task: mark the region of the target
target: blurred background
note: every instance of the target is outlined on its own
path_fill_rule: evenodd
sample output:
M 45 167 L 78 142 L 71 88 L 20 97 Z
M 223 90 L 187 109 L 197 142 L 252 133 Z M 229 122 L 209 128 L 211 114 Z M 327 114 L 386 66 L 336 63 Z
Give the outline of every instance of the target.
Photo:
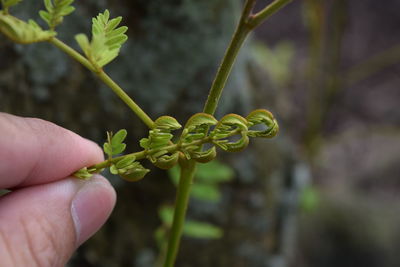
M 211 165 L 201 165 L 189 210 L 189 220 L 176 266 L 289 267 L 352 267 L 356 266 L 373 267 L 400 266 L 400 195 L 400 15 L 400 1 L 350 0 L 296 0 L 270 19 L 251 36 L 240 54 L 215 117 L 232 112 L 244 115 L 257 108 L 268 108 L 278 118 L 281 130 L 279 137 L 269 140 L 253 140 L 246 151 L 238 154 L 220 153 L 219 162 Z M 129 28 L 129 39 L 118 58 L 105 69 L 154 118 L 167 113 L 182 122 L 201 110 L 217 67 L 236 24 L 243 2 L 238 0 L 88 0 L 76 2 L 77 11 L 67 18 L 59 30 L 59 37 L 77 49 L 73 35 L 90 30 L 90 18 L 107 8 L 116 16 L 122 15 Z M 125 127 L 128 131 L 128 147 L 130 151 L 138 151 L 138 140 L 147 135 L 147 130 L 114 95 L 81 66 L 47 44 L 23 46 L 13 44 L 0 35 L 0 111 L 49 120 L 102 144 L 107 130 L 114 131 Z M 174 203 L 176 170 L 167 173 L 152 168 L 152 172 L 138 183 L 128 183 L 106 173 L 118 192 L 117 205 L 110 219 L 98 234 L 80 248 L 67 266 L 130 266 L 141 267 L 154 266 L 163 247 L 164 234 L 169 230 L 170 205 Z M 25 1 L 12 13 L 21 18 L 38 18 L 37 11 L 43 7 L 41 1 Z M 259 9 L 272 1 L 258 0 Z

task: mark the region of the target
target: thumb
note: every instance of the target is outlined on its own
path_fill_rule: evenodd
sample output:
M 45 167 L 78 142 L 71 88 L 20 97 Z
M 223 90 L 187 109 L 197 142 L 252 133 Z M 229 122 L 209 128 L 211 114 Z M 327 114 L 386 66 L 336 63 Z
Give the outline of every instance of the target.
M 70 178 L 48 184 L 40 185 L 19 189 L 0 198 L 0 250 L 1 266 L 64 266 L 76 248 L 98 230 L 108 217 L 113 209 L 116 197 L 115 192 L 106 179 L 98 175 L 88 181 Z

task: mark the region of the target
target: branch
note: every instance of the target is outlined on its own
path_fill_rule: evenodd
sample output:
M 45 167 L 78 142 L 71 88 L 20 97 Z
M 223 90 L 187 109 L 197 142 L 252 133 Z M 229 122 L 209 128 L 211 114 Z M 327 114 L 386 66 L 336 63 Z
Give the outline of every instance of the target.
M 91 71 L 104 83 L 111 88 L 116 95 L 146 124 L 150 129 L 154 128 L 154 123 L 152 119 L 137 105 L 133 99 L 129 97 L 121 87 L 116 83 L 101 69 L 96 68 L 93 64 L 79 53 L 58 39 L 54 37 L 49 40 L 50 44 L 51 43 L 76 60 Z
M 260 25 L 268 18 L 277 12 L 293 0 L 276 0 L 270 4 L 266 7 L 257 13 L 251 16 L 251 17 L 248 22 L 248 25 L 252 28 L 250 29 L 254 29 Z

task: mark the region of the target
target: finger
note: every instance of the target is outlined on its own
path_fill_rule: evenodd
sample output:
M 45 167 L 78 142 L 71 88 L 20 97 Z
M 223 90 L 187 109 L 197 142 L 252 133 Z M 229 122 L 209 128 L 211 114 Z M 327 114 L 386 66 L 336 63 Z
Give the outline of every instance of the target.
M 64 178 L 82 167 L 94 164 L 103 160 L 103 154 L 100 148 L 94 143 L 70 131 L 49 122 L 43 120 L 30 118 L 23 118 L 3 113 L 0 113 L 0 130 L 1 134 L 0 143 L 0 188 L 9 188 L 25 186 L 46 183 Z
M 76 248 L 98 230 L 108 217 L 115 203 L 115 192 L 106 179 L 98 176 L 88 181 L 82 181 L 73 178 L 42 185 L 19 189 L 0 198 L 0 252 L 1 266 L 64 266 Z

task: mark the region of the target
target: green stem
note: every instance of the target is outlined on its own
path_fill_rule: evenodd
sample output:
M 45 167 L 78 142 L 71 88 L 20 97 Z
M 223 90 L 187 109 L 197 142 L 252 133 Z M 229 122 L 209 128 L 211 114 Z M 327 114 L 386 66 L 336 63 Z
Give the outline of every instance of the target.
M 88 60 L 83 56 L 72 48 L 60 40 L 54 37 L 50 39 L 49 42 L 50 43 L 54 45 L 61 50 L 80 63 L 88 69 L 94 73 L 98 72 L 97 71 L 94 67 L 89 60 Z
M 276 0 L 256 14 L 253 15 L 252 13 L 256 0 L 247 0 L 246 2 L 238 25 L 222 61 L 216 75 L 211 87 L 210 92 L 203 111 L 211 115 L 215 113 L 220 98 L 239 51 L 249 33 L 264 22 L 269 17 L 277 12 L 293 0 Z
M 238 25 L 235 31 L 231 41 L 226 51 L 211 87 L 210 92 L 203 111 L 209 114 L 214 114 L 216 109 L 223 90 L 224 88 L 231 70 L 239 51 L 243 44 L 250 30 L 246 23 L 249 17 L 254 6 L 255 2 L 254 0 L 247 0 L 245 5 Z
M 100 79 L 114 91 L 114 93 L 118 95 L 124 102 L 151 130 L 155 127 L 154 121 L 136 104 L 125 92 L 120 86 L 116 83 L 103 71 L 100 72 L 95 74 L 100 78 Z
M 278 0 L 267 7 L 255 16 L 251 15 L 253 9 L 255 4 L 256 0 L 246 0 L 240 20 L 230 43 L 223 58 L 211 87 L 210 92 L 204 107 L 204 112 L 213 115 L 218 105 L 219 100 L 240 49 L 249 33 L 263 21 L 276 12 L 288 2 L 288 0 Z M 188 204 L 191 185 L 195 171 L 196 161 L 190 160 L 181 165 L 181 174 L 178 189 L 173 222 L 168 244 L 167 253 L 164 267 L 173 267 L 174 265 L 178 250 L 185 218 L 186 211 Z M 249 24 L 252 20 L 253 24 Z
M 94 73 L 101 81 L 111 88 L 116 95 L 146 124 L 150 129 L 154 128 L 154 123 L 152 119 L 133 101 L 133 99 L 128 96 L 121 87 L 110 78 L 102 69 L 98 69 L 94 67 L 92 63 L 79 53 L 60 40 L 56 38 L 52 38 L 48 41 L 79 62 L 84 66 Z
M 191 160 L 181 164 L 180 182 L 178 186 L 174 214 L 173 222 L 168 243 L 168 247 L 164 267 L 173 267 L 174 265 L 178 250 L 182 233 L 185 220 L 186 213 L 189 201 L 191 187 L 195 171 L 196 165 L 195 161 Z
M 178 185 L 176 202 L 175 203 L 174 216 L 171 231 L 169 237 L 164 267 L 173 267 L 177 256 L 188 204 L 189 200 L 191 186 L 195 172 L 196 164 L 194 160 L 185 161 L 185 162 L 181 164 L 180 180 Z M 204 108 L 204 112 L 212 115 L 215 111 L 220 97 L 236 57 L 249 31 L 246 27 L 246 21 L 254 5 L 255 0 L 247 0 L 242 14 L 241 19 L 223 59 L 212 85 L 207 101 Z
M 136 160 L 140 160 L 145 158 L 150 155 L 152 155 L 158 152 L 162 151 L 166 151 L 170 153 L 173 153 L 177 151 L 181 151 L 190 146 L 196 146 L 211 142 L 212 138 L 211 137 L 207 137 L 201 140 L 197 140 L 190 143 L 182 144 L 172 144 L 168 146 L 156 149 L 150 150 L 145 150 L 128 154 L 121 156 L 112 158 L 111 160 L 106 160 L 95 165 L 90 166 L 87 168 L 94 168 L 99 171 L 105 168 L 110 167 L 111 164 L 116 162 L 128 156 L 134 156 Z M 234 135 L 237 131 L 236 131 L 231 134 Z
M 276 0 L 270 4 L 266 7 L 257 13 L 252 16 L 248 22 L 252 29 L 256 28 L 260 25 L 268 18 L 272 15 L 279 11 L 282 8 L 292 1 L 293 0 Z

